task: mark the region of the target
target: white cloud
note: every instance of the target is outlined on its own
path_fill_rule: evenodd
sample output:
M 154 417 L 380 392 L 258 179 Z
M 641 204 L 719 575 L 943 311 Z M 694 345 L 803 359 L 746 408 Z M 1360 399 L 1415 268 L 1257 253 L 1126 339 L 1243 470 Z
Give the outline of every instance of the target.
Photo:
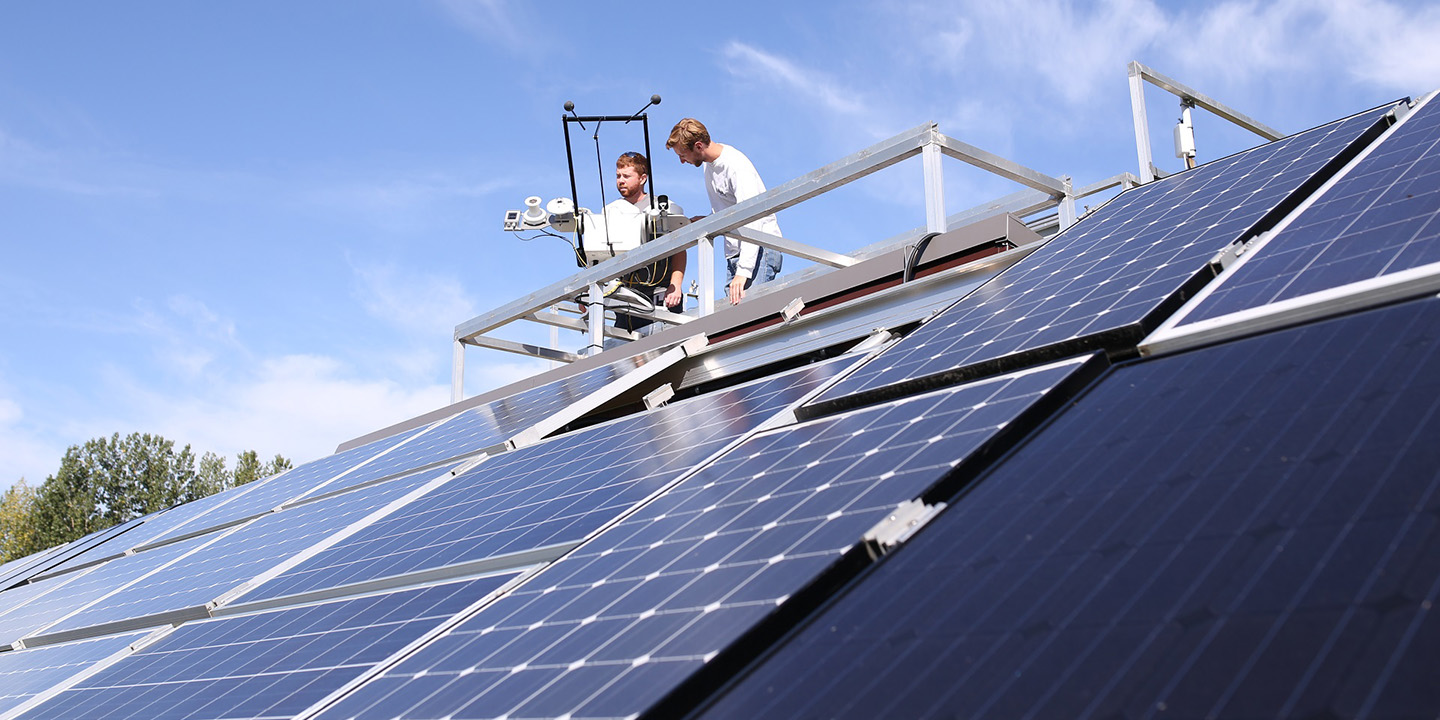
M 821 112 L 838 114 L 861 119 L 868 114 L 867 104 L 862 101 L 858 91 L 845 87 L 834 79 L 819 71 L 801 66 L 793 62 L 738 41 L 728 42 L 722 52 L 731 75 L 741 78 L 763 78 L 798 96 L 802 105 L 818 104 Z
M 228 455 L 252 448 L 267 456 L 279 452 L 295 460 L 306 461 L 330 454 L 339 443 L 448 404 L 449 387 L 435 384 L 408 386 L 385 379 L 351 377 L 345 365 L 335 358 L 307 355 L 289 355 L 262 360 L 253 370 L 235 377 L 219 377 L 206 389 L 178 394 L 170 387 L 150 387 L 130 377 L 116 390 L 124 395 L 133 415 L 125 420 L 126 426 L 157 432 L 181 444 Z
M 357 283 L 356 296 L 369 314 L 409 336 L 427 339 L 448 338 L 456 322 L 476 316 L 475 303 L 458 278 L 417 271 L 390 264 L 371 264 L 353 267 Z
M 64 447 L 39 437 L 27 423 L 28 419 L 20 403 L 8 397 L 0 397 L 0 491 L 23 478 L 33 486 L 37 486 L 58 468 Z

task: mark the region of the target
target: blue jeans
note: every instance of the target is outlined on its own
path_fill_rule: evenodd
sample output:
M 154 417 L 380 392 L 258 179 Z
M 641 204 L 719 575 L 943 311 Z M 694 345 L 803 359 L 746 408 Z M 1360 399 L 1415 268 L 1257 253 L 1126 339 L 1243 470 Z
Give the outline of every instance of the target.
M 784 254 L 769 248 L 761 247 L 757 259 L 754 273 L 745 283 L 744 288 L 748 290 L 752 285 L 771 281 L 780 273 Z M 738 258 L 726 257 L 727 273 L 725 287 L 721 289 L 723 295 L 731 282 L 736 277 Z

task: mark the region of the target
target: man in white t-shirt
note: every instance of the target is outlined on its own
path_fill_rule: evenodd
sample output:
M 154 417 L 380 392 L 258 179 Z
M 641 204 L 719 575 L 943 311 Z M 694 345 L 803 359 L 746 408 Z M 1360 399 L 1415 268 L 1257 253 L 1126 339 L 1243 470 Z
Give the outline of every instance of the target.
M 703 168 L 712 212 L 718 212 L 766 191 L 765 186 L 750 160 L 736 148 L 712 142 L 706 126 L 694 118 L 684 118 L 675 125 L 665 146 L 674 150 L 681 162 Z M 727 261 L 727 294 L 731 304 L 739 304 L 751 284 L 768 282 L 780 273 L 783 255 L 775 250 L 725 237 L 725 254 Z M 749 223 L 745 227 L 777 236 L 781 235 L 776 217 L 772 214 Z
M 630 272 L 621 280 L 625 285 L 651 299 L 655 304 L 675 313 L 683 313 L 683 281 L 687 258 L 686 253 L 682 251 L 669 257 Z M 644 191 L 650 169 L 649 162 L 642 153 L 626 152 L 619 156 L 616 165 L 616 186 L 622 197 L 606 205 L 605 215 L 625 213 L 642 213 L 650 209 L 650 198 Z M 663 323 L 617 311 L 616 327 L 648 335 L 663 328 Z M 670 211 L 676 213 L 684 212 L 676 205 L 671 205 Z M 652 239 L 646 235 L 643 241 Z

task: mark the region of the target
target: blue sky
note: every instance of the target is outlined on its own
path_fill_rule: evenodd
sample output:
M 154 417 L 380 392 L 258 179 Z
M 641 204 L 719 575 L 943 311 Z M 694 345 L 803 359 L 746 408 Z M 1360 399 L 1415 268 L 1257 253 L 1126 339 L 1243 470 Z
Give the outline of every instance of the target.
M 559 241 L 521 242 L 499 230 L 501 216 L 531 193 L 553 198 L 568 191 L 560 115 L 567 99 L 584 115 L 637 111 L 654 92 L 665 100 L 650 111 L 655 149 L 679 117 L 699 116 L 719 141 L 741 148 L 773 187 L 927 120 L 949 135 L 1051 175 L 1071 175 L 1079 185 L 1137 168 L 1125 65 L 1136 59 L 1287 133 L 1440 85 L 1440 6 L 1382 0 L 1190 3 L 1142 1 L 728 3 L 698 11 L 671 4 L 538 3 L 479 0 L 204 3 L 154 0 L 141 3 L 80 2 L 8 3 L 0 10 L 0 467 L 0 483 L 44 481 L 68 446 L 115 432 L 152 432 L 227 456 L 247 448 L 304 461 L 327 454 L 340 442 L 447 403 L 453 326 L 572 272 Z M 838 250 L 852 249 L 924 223 L 920 164 L 911 160 L 779 217 L 788 237 Z M 1019 188 L 947 160 L 947 206 L 952 213 Z M 470 350 L 467 391 L 472 394 L 542 369 L 516 356 Z M 656 161 L 656 186 L 696 213 L 707 209 L 699 172 L 665 154 Z M 1197 135 L 1202 161 L 1245 148 L 1253 139 L 1197 112 Z M 1150 87 L 1148 105 L 1158 162 L 1173 169 L 1168 130 L 1177 112 L 1174 99 Z M 594 144 L 584 132 L 576 137 L 583 205 L 598 205 Z M 615 154 L 641 146 L 635 127 L 605 126 L 599 139 L 607 170 Z M 549 333 L 516 330 L 510 337 L 543 341 Z

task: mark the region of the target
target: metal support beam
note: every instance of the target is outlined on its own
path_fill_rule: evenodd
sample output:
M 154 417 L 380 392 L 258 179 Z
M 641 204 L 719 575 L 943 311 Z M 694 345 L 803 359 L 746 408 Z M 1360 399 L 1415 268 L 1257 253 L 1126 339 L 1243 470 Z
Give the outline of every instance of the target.
M 587 312 L 587 320 L 588 326 L 587 333 L 588 343 L 584 355 L 591 356 L 603 351 L 604 316 L 603 295 L 599 282 L 590 282 L 588 290 L 589 306 Z
M 944 196 L 943 170 L 942 163 L 943 157 L 941 146 L 935 142 L 931 141 L 923 147 L 922 155 L 925 189 L 926 219 L 926 231 L 933 233 L 943 233 L 948 229 L 946 220 Z M 937 131 L 931 135 L 938 135 Z
M 1041 173 L 979 148 L 943 135 L 937 132 L 934 139 L 944 154 L 1003 177 L 1056 197 L 1064 196 L 1064 188 L 1062 180 Z
M 465 367 L 465 343 L 459 340 L 454 340 L 452 351 L 452 389 L 450 402 L 454 404 L 463 400 Z
M 727 234 L 738 239 L 757 244 L 794 256 L 833 267 L 848 267 L 858 263 L 856 259 L 848 255 L 825 250 L 746 227 L 731 229 Z
M 1285 134 L 1258 121 L 1198 91 L 1193 89 L 1138 62 L 1132 62 L 1129 69 L 1133 76 L 1136 72 L 1145 80 L 1175 95 L 1183 100 L 1190 100 L 1196 105 L 1220 117 L 1269 141 L 1282 139 Z
M 699 241 L 697 246 L 699 257 L 699 282 L 698 315 L 704 317 L 714 313 L 716 293 L 714 239 L 709 236 L 703 236 Z
M 482 335 L 471 339 L 465 342 L 476 346 L 555 361 L 569 363 L 581 360 L 585 356 L 530 344 L 494 338 Z
M 1132 61 L 1128 66 L 1128 70 L 1141 182 L 1146 184 L 1160 176 L 1153 162 L 1143 90 L 1143 83 L 1148 82 L 1174 95 L 1269 141 L 1281 139 L 1284 134 L 1222 103 L 1136 61 Z
M 1147 111 L 1144 98 L 1144 82 L 1141 70 L 1142 66 L 1137 61 L 1129 64 L 1129 81 L 1132 110 L 1141 184 L 1149 183 L 1155 179 L 1152 151 L 1149 133 Z
M 1075 198 L 1071 180 L 1068 176 L 1063 178 L 1064 190 L 1064 194 L 1059 205 L 1059 216 L 1060 228 L 1062 231 L 1075 223 L 1077 218 L 1075 206 Z

